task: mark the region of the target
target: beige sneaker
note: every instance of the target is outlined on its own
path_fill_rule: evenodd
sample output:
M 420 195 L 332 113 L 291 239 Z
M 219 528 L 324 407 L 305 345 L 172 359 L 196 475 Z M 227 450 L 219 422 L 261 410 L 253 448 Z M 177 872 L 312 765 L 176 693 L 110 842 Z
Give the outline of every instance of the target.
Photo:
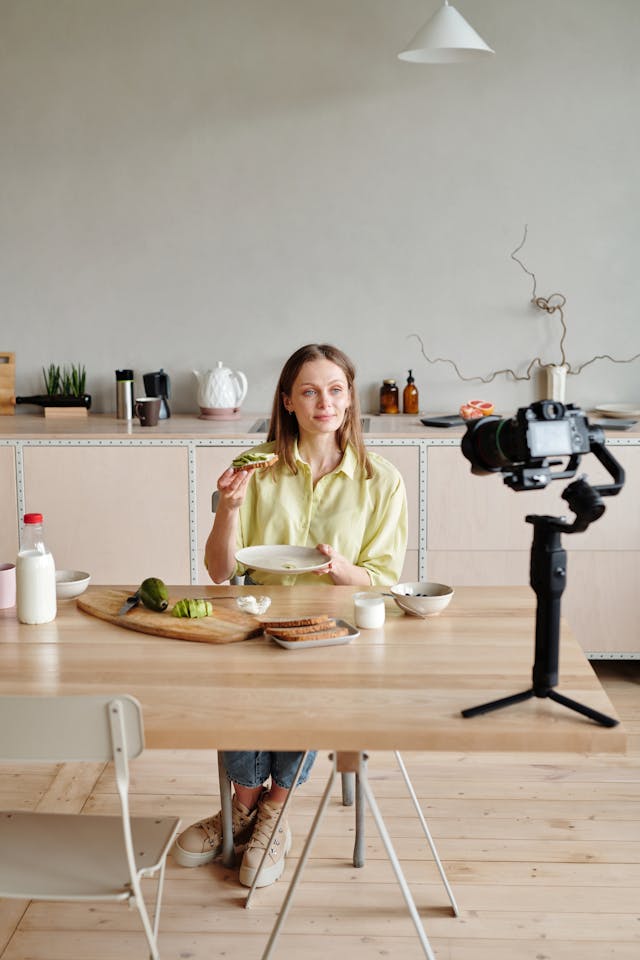
M 268 847 L 268 852 L 256 886 L 261 887 L 272 884 L 282 875 L 285 865 L 285 858 L 291 849 L 292 837 L 286 818 L 283 818 L 273 839 L 270 839 L 282 806 L 264 800 L 258 805 L 258 814 L 251 838 L 243 856 L 239 874 L 240 883 L 246 886 L 252 886 L 266 848 Z
M 173 859 L 182 866 L 189 867 L 199 866 L 212 861 L 222 853 L 222 818 L 220 810 L 216 815 L 193 824 L 180 834 L 176 840 L 172 852 Z M 238 801 L 234 793 L 232 800 L 232 815 L 234 846 L 236 852 L 241 852 L 245 848 L 257 819 L 258 807 L 251 811 Z

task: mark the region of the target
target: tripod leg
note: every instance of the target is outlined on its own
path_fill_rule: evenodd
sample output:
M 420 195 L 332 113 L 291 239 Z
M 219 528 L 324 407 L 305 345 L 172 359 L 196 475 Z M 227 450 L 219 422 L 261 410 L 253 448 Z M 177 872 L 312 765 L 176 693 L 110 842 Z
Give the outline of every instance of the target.
M 529 699 L 534 696 L 534 692 L 532 688 L 522 692 L 502 698 L 474 707 L 465 709 L 461 711 L 463 717 L 471 717 L 479 715 Z
M 561 546 L 560 537 L 563 526 L 557 518 L 528 514 L 525 519 L 535 527 L 530 560 L 530 583 L 537 597 L 535 643 L 535 655 L 532 673 L 532 689 L 462 711 L 462 716 L 471 717 L 520 702 L 532 697 L 549 698 L 607 727 L 616 726 L 618 721 L 562 695 L 553 689 L 558 684 L 558 674 L 560 630 L 560 603 L 566 580 L 566 553 Z
M 553 700 L 607 727 L 612 727 L 618 725 L 619 721 L 601 713 L 591 708 L 561 694 L 554 690 L 550 690 L 546 695 Z

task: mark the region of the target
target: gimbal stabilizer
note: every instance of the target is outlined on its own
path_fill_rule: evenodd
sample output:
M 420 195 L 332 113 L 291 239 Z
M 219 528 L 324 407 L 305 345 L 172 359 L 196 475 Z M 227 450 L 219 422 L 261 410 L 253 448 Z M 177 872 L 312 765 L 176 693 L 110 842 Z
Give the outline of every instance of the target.
M 601 497 L 616 495 L 622 489 L 625 477 L 623 468 L 606 447 L 602 430 L 587 425 L 589 447 L 613 479 L 612 483 L 591 487 L 584 477 L 573 481 L 563 492 L 562 497 L 576 516 L 572 524 L 566 518 L 540 515 L 526 515 L 526 522 L 533 524 L 534 530 L 530 558 L 530 584 L 537 597 L 535 637 L 535 656 L 532 673 L 532 685 L 528 690 L 461 711 L 464 717 L 472 717 L 535 697 L 549 698 L 607 727 L 615 726 L 618 721 L 559 693 L 554 689 L 558 682 L 561 597 L 566 583 L 567 554 L 561 545 L 561 535 L 582 532 L 606 511 Z M 565 471 L 555 475 L 549 471 L 550 462 L 543 459 L 536 465 L 500 466 L 500 471 L 506 474 L 504 482 L 515 490 L 529 489 L 534 485 L 523 479 L 523 471 L 539 470 L 541 465 L 549 478 L 575 475 L 580 458 L 579 454 L 572 454 Z

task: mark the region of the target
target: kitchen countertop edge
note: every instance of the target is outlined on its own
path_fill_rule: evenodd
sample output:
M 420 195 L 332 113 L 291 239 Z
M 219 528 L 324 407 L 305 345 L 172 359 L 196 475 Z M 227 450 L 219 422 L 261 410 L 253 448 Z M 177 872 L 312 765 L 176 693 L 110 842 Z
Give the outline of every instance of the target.
M 263 414 L 244 414 L 237 420 L 204 420 L 194 415 L 178 414 L 160 422 L 154 427 L 143 427 L 136 421 L 120 420 L 109 414 L 89 414 L 85 417 L 51 418 L 36 414 L 0 415 L 0 439 L 5 441 L 80 440 L 99 440 L 174 441 L 243 440 L 263 442 L 267 433 L 251 430 L 255 423 L 264 418 Z M 392 439 L 459 440 L 464 432 L 464 427 L 442 428 L 425 427 L 419 420 L 423 413 L 418 416 L 400 415 L 396 418 L 365 414 L 370 420 L 369 429 L 365 434 L 365 440 Z M 621 431 L 613 429 L 606 434 L 610 438 L 636 440 L 640 438 L 640 424 L 628 430 Z

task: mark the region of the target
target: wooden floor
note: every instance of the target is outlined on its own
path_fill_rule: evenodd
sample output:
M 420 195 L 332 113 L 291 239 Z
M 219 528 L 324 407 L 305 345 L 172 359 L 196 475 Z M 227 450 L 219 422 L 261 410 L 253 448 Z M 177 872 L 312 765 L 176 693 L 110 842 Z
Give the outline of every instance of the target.
M 454 918 L 391 754 L 373 755 L 370 761 L 370 778 L 438 960 L 636 960 L 640 955 L 640 662 L 594 664 L 630 735 L 628 755 L 478 754 L 411 754 L 404 757 L 460 907 L 462 916 Z M 359 960 L 390 957 L 411 960 L 424 957 L 372 822 L 367 822 L 367 864 L 361 871 L 352 868 L 353 810 L 342 806 L 336 792 L 274 955 L 279 960 Z M 297 795 L 291 821 L 295 844 L 282 881 L 257 893 L 251 909 L 245 911 L 236 873 L 217 864 L 193 870 L 182 869 L 169 860 L 160 935 L 163 960 L 259 960 L 329 770 L 324 756 L 318 758 L 311 781 Z M 137 916 L 124 906 L 37 904 L 0 900 L 0 959 L 5 960 L 127 960 L 147 956 Z M 178 753 L 148 751 L 133 767 L 133 813 L 167 812 L 181 815 L 185 824 L 217 808 L 215 754 L 202 752 Z M 114 812 L 114 783 L 108 767 L 67 766 L 1 771 L 0 805 L 63 811 Z

